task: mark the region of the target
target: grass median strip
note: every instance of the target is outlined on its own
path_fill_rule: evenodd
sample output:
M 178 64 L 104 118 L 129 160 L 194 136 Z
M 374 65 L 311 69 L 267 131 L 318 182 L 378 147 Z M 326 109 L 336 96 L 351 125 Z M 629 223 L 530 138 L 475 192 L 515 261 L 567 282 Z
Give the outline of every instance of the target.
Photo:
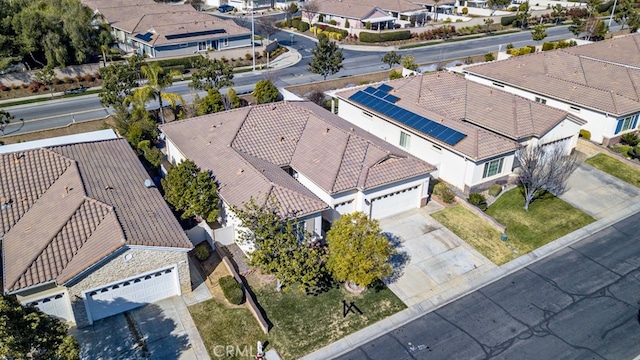
M 603 153 L 600 153 L 584 161 L 588 164 L 598 169 L 637 187 L 640 187 L 640 170 L 628 165 L 623 162 Z

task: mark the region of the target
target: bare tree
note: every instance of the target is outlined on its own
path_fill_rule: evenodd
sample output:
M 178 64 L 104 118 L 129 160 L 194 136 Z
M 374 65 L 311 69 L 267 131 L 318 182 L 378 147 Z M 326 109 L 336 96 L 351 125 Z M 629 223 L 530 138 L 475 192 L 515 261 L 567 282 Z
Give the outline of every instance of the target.
M 567 148 L 561 143 L 544 145 L 530 145 L 517 150 L 515 156 L 520 163 L 521 171 L 519 176 L 519 180 L 524 189 L 525 203 L 524 209 L 527 210 L 531 202 L 538 196 L 541 191 L 545 191 L 557 196 L 561 195 L 565 191 L 568 178 L 577 166 L 577 159 L 575 155 L 571 154 L 567 154 Z
M 310 26 L 314 25 L 312 23 L 313 19 L 319 11 L 319 7 L 317 3 L 314 0 L 303 3 L 305 4 L 301 7 L 303 15 L 307 18 Z
M 272 35 L 276 34 L 280 30 L 273 24 L 277 19 L 273 16 L 265 16 L 259 18 L 256 24 L 259 32 L 263 35 L 269 40 Z

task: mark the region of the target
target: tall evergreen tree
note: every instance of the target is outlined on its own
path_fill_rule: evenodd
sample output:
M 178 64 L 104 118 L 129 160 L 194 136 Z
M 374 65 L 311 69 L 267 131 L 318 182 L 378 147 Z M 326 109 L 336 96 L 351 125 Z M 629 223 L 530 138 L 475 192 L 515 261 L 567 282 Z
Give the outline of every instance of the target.
M 191 160 L 186 160 L 171 168 L 168 172 L 166 178 L 162 180 L 162 184 L 167 202 L 173 206 L 177 210 L 182 212 L 182 218 L 188 218 L 194 216 L 200 216 L 207 221 L 211 222 L 215 222 L 219 213 L 219 201 L 217 193 L 217 187 L 213 178 L 208 171 L 203 171 Z
M 344 56 L 342 51 L 335 43 L 330 41 L 327 36 L 321 36 L 319 38 L 319 42 L 314 49 L 312 49 L 313 58 L 308 64 L 308 70 L 313 73 L 318 74 L 323 76 L 324 80 L 326 80 L 327 76 L 338 73 L 343 67 Z

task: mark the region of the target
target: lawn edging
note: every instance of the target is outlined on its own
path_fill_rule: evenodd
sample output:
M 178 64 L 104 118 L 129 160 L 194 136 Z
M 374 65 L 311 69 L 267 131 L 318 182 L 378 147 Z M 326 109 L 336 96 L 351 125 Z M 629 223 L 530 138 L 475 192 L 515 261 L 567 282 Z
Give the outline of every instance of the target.
M 506 226 L 505 226 L 500 223 L 494 218 L 484 212 L 477 207 L 468 203 L 465 199 L 455 196 L 456 202 L 468 210 L 469 210 L 484 220 L 488 222 L 490 226 L 491 226 L 500 232 L 504 234 L 506 230 Z
M 222 257 L 222 262 L 238 283 L 242 285 L 242 287 L 248 307 L 264 333 L 268 334 L 270 328 L 270 324 L 262 313 L 252 295 L 249 291 L 247 286 L 244 282 L 227 256 Z

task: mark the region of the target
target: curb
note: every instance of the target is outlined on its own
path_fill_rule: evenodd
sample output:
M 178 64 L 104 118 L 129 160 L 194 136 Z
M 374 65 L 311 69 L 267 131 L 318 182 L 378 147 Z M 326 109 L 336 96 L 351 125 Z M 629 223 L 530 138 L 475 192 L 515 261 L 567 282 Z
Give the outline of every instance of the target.
M 428 313 L 436 310 L 467 295 L 526 267 L 574 244 L 612 225 L 640 212 L 640 195 L 627 200 L 609 211 L 610 215 L 574 231 L 552 242 L 519 257 L 499 267 L 490 270 L 481 277 L 471 281 L 471 285 L 462 291 L 455 288 L 432 297 L 378 322 L 345 337 L 316 351 L 301 358 L 305 360 L 309 360 L 334 358 L 342 355 L 408 323 Z

